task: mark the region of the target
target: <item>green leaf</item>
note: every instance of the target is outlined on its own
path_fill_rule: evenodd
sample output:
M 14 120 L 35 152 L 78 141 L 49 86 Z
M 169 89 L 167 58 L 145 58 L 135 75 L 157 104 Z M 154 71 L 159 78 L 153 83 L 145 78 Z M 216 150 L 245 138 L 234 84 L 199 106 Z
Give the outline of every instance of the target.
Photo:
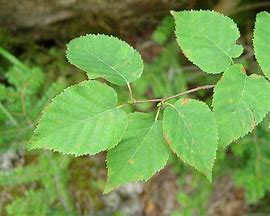
M 117 97 L 116 92 L 105 84 L 95 81 L 86 81 L 68 88 L 62 93 L 55 97 L 53 101 L 45 111 L 39 123 L 29 144 L 29 149 L 40 148 L 51 149 L 65 153 L 79 155 L 88 154 L 92 155 L 104 150 L 112 148 L 117 145 L 122 138 L 128 122 L 126 113 L 121 109 L 116 107 L 117 101 Z
M 243 47 L 240 45 L 236 45 L 236 41 L 240 36 L 239 30 L 233 20 L 217 12 L 205 10 L 207 11 L 199 10 L 201 11 L 191 11 L 171 12 L 175 19 L 176 27 L 176 35 L 178 43 L 189 60 L 206 72 L 216 74 L 224 71 L 233 63 L 232 59 L 240 56 L 243 51 Z
M 112 36 L 102 35 L 93 35 L 89 34 L 72 40 L 67 46 L 67 50 L 66 55 L 70 63 L 87 72 L 89 79 L 94 79 L 100 77 L 104 78 L 112 83 L 119 85 L 124 85 L 130 82 L 137 80 L 141 75 L 143 71 L 143 62 L 139 53 L 126 43 Z
M 214 117 L 214 115 L 205 103 L 192 99 L 180 99 L 175 104 L 170 106 L 165 109 L 163 123 L 164 135 L 172 150 L 176 153 L 178 157 L 206 175 L 210 182 L 212 179 L 212 170 L 215 158 L 216 158 L 216 153 L 218 142 L 218 136 L 216 124 Z
M 154 121 L 151 115 L 143 113 L 133 113 L 129 115 L 129 125 L 121 142 L 114 148 L 109 151 L 107 156 L 108 178 L 108 182 L 104 192 L 108 192 L 120 185 L 130 182 L 142 180 L 147 180 L 165 166 L 170 154 L 169 148 L 163 136 L 162 129 L 162 125 L 161 121 Z
M 233 65 L 226 71 L 221 79 L 215 86 L 213 100 L 213 110 L 217 121 L 219 134 L 219 147 L 225 147 L 232 142 L 245 135 L 254 129 L 257 124 L 261 122 L 264 117 L 270 110 L 270 86 L 268 82 L 264 77 L 254 74 L 250 76 L 247 76 L 242 65 Z
M 270 79 L 270 63 L 269 59 L 270 53 L 270 36 L 269 38 L 270 32 L 270 13 L 266 12 L 262 12 L 257 14 L 256 18 L 254 34 L 253 43 L 255 52 L 255 56 L 262 70 L 266 77 Z

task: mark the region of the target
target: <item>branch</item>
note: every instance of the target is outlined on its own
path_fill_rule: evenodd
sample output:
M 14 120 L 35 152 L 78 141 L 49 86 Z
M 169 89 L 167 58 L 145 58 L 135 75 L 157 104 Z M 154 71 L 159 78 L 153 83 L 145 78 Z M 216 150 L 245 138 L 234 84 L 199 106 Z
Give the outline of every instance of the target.
M 214 88 L 215 85 L 206 85 L 204 86 L 200 86 L 193 89 L 191 89 L 187 91 L 179 93 L 178 94 L 163 98 L 159 98 L 146 100 L 135 100 L 134 99 L 133 104 L 141 103 L 154 102 L 160 102 L 162 103 L 166 101 L 180 96 L 194 92 L 201 90 Z
M 241 7 L 237 8 L 233 11 L 230 13 L 228 14 L 231 15 L 245 11 L 259 8 L 270 7 L 270 2 L 257 2 L 259 3 L 248 4 Z
M 133 94 L 132 89 L 130 83 L 127 82 L 127 85 L 129 93 L 130 98 L 133 103 L 135 100 L 133 96 Z

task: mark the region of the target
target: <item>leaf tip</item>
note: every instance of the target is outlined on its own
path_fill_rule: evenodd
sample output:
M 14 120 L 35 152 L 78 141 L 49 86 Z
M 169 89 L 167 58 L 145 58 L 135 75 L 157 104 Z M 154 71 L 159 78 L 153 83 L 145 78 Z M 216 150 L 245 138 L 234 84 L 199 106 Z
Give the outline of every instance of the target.
M 114 188 L 114 187 L 107 182 L 104 189 L 102 193 L 104 194 L 102 195 L 105 195 L 111 192 Z
M 174 17 L 177 12 L 172 10 L 170 10 L 170 14 Z
M 204 173 L 206 176 L 207 180 L 211 183 L 212 183 L 212 179 L 213 181 L 212 176 L 212 170 L 208 171 L 210 172 Z

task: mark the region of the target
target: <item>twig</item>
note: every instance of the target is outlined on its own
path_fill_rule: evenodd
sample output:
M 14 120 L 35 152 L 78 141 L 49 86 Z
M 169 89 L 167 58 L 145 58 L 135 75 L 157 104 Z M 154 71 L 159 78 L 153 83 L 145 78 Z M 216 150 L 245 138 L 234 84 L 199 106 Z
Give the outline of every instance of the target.
M 157 112 L 155 118 L 155 123 L 158 119 L 158 117 L 160 113 L 161 107 L 160 105 L 157 110 Z
M 132 89 L 130 83 L 127 82 L 127 85 L 129 93 L 130 98 L 133 102 L 134 101 L 136 100 L 134 99 Z
M 230 13 L 228 14 L 231 15 L 241 12 L 253 9 L 261 8 L 266 7 L 270 7 L 270 2 L 260 2 L 258 3 L 251 4 L 245 5 L 243 6 L 238 8 Z
M 215 85 L 204 85 L 206 86 L 195 87 L 197 88 L 191 89 L 189 90 L 184 92 L 178 93 L 178 94 L 163 98 L 159 98 L 146 100 L 135 100 L 134 99 L 133 104 L 141 103 L 154 102 L 162 102 L 162 103 L 166 101 L 180 96 L 194 92 L 201 90 L 214 88 Z

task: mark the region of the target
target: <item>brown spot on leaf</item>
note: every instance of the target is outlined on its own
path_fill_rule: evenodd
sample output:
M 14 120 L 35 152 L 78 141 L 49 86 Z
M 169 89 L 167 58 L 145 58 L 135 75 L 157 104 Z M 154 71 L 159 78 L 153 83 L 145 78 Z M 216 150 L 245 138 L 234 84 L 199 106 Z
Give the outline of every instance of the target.
M 246 73 L 246 71 L 244 67 L 242 67 L 242 71 L 245 75 Z
M 254 116 L 253 115 L 252 124 L 252 129 L 255 129 L 256 125 L 256 120 Z
M 182 100 L 181 104 L 184 105 L 188 104 L 189 100 L 189 98 L 186 98 Z
M 166 141 L 169 145 L 171 145 L 171 141 L 166 133 L 167 132 L 162 133 L 164 134 L 164 137 Z
M 132 159 L 128 160 L 129 165 L 130 164 L 134 164 L 134 160 L 130 160 Z
M 253 74 L 249 77 L 254 80 L 255 79 L 260 79 L 262 77 L 256 74 Z

